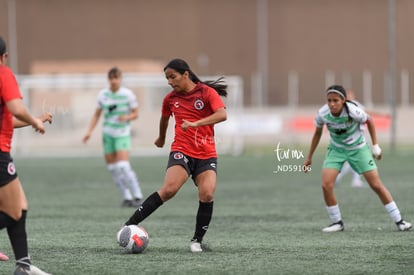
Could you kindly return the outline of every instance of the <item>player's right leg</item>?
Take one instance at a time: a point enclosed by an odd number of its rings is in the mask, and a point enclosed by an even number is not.
[[[347,160],[347,156],[344,152],[333,147],[329,147],[325,157],[325,160],[323,164],[322,175],[322,189],[328,215],[332,223],[328,226],[322,229],[323,232],[336,232],[344,230],[344,225],[342,221],[341,213],[334,193],[334,189],[335,181],[344,164]]]
[[[132,168],[129,161],[127,160],[117,161],[116,165],[123,175],[123,176],[129,187],[129,189],[134,198],[135,201],[141,201],[143,197],[143,196],[139,182],[135,172]]]
[[[137,176],[135,172],[132,168],[129,161],[129,153],[131,145],[131,139],[128,135],[124,137],[119,137],[114,139],[114,145],[116,157],[116,165],[121,172],[124,179],[125,187],[129,189],[133,197],[134,206],[139,206],[142,202],[143,196],[139,182]]]
[[[322,229],[322,231],[328,233],[333,232],[344,231],[344,224],[343,224],[340,210],[334,193],[334,188],[335,180],[338,174],[338,170],[333,168],[324,168],[322,172],[322,186],[324,198],[328,215],[332,223],[328,226]]]
[[[123,199],[121,206],[124,207],[132,207],[133,205],[133,199],[131,194],[128,188],[127,189],[124,183],[125,180],[124,180],[122,172],[119,168],[116,163],[110,163],[106,165],[109,172],[110,172],[113,180],[117,187],[120,192]]]
[[[113,180],[115,184],[120,192],[123,199],[121,206],[124,207],[134,207],[132,195],[126,185],[126,180],[121,169],[117,165],[118,158],[117,160],[116,145],[116,138],[112,137],[108,135],[104,134],[103,137],[103,143],[104,149],[105,159],[107,166],[108,171],[110,172]]]
[[[32,265],[28,253],[28,249],[26,227],[27,201],[19,180],[16,176],[12,181],[0,187],[0,229],[7,228],[7,232],[12,246],[16,261],[16,268],[14,274],[33,274],[48,275],[36,267]]]
[[[188,174],[186,170],[180,165],[176,165],[168,167],[166,173],[163,186],[156,192],[150,195],[138,208],[125,224],[125,225],[138,224],[146,218],[165,202],[173,197],[178,191],[186,181],[188,178]]]

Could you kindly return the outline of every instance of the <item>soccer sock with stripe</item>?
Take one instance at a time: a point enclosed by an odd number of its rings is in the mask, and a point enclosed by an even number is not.
[[[201,242],[208,229],[212,217],[213,209],[213,202],[201,202],[200,200],[196,220],[195,232],[193,237],[192,240],[197,240],[195,241]]]
[[[158,193],[159,192],[155,192],[149,196],[135,212],[129,219],[125,224],[126,225],[138,224],[151,214],[160,206],[164,203],[163,202],[160,197]]]

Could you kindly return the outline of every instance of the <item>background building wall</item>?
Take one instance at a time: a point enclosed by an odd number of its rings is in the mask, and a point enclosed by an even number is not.
[[[0,0],[0,33],[8,39],[8,3],[16,1],[17,53],[11,53],[18,56],[18,74],[30,74],[33,70],[33,64],[40,61],[58,61],[81,60],[86,62],[99,59],[110,60],[150,60],[163,64],[173,57],[181,57],[187,60],[197,74],[226,74],[242,76],[245,84],[245,105],[252,105],[258,92],[252,80],[258,71],[258,3],[262,0],[210,0],[147,1],[125,0],[116,1],[104,0],[57,0]],[[325,89],[326,72],[331,72],[336,81],[354,89],[358,97],[362,94],[362,75],[365,70],[372,72],[373,96],[374,103],[385,104],[388,96],[384,83],[384,76],[389,66],[388,37],[388,0],[312,0],[267,0],[268,10],[268,97],[265,101],[270,105],[286,105],[288,101],[288,73],[294,71],[299,77],[299,104],[318,104],[324,100],[316,95]],[[396,19],[398,72],[405,68],[413,75],[414,65],[410,49],[414,48],[414,34],[410,28],[414,23],[414,1],[400,0],[396,2]]]
[[[86,80],[84,87],[57,89],[53,85],[58,73],[96,73],[102,76],[102,86],[106,84],[105,74],[111,66],[117,65],[125,72],[156,72],[163,79],[162,68],[172,57],[185,58],[198,75],[235,75],[241,77],[244,109],[228,104],[229,120],[222,126],[227,138],[233,140],[228,144],[270,143],[275,146],[275,141],[304,143],[310,139],[313,132],[313,117],[318,107],[324,103],[323,91],[331,81],[353,89],[358,99],[363,102],[367,87],[363,75],[368,75],[372,86],[372,105],[367,107],[385,114],[377,120],[386,121],[378,129],[381,144],[393,140],[391,130],[390,90],[386,82],[389,69],[389,0],[212,0],[208,1],[196,0],[159,1],[125,0],[114,1],[106,0],[0,0],[0,34],[6,38],[10,47],[10,63],[21,77],[21,85],[26,74],[49,74],[49,86],[35,87],[27,86],[22,90],[31,110],[37,112],[53,110],[57,126],[52,127],[43,147],[33,142],[34,147],[57,152],[78,148],[80,152],[86,152],[80,138],[86,129],[89,117],[93,113],[96,94],[101,86],[90,86]],[[404,69],[410,81],[414,72],[414,62],[410,52],[414,45],[414,33],[410,30],[414,23],[414,0],[397,0],[396,4],[397,102],[402,103],[400,75]],[[155,130],[160,106],[141,108],[134,139],[140,150],[153,145],[153,136],[147,129]],[[398,108],[395,118],[397,141],[401,143],[412,142],[414,134],[410,122],[412,112],[409,104]],[[25,141],[33,138],[29,129],[16,136],[22,152],[33,154],[34,149]],[[268,82],[264,95],[258,80],[264,68],[259,59],[264,57]],[[93,141],[94,152],[100,153],[100,136],[96,134]],[[408,101],[412,104],[414,100],[412,89],[409,84]],[[297,95],[292,88],[291,79],[297,80]],[[9,42],[16,33],[17,48]],[[65,140],[61,138],[63,130],[70,131]],[[159,86],[157,90],[161,99],[164,86]],[[268,41],[263,45],[259,40],[260,36]],[[140,94],[139,88],[133,87],[134,91]],[[14,17],[16,28],[12,29]],[[15,15],[11,8],[15,4]],[[141,97],[141,102],[148,100]]]

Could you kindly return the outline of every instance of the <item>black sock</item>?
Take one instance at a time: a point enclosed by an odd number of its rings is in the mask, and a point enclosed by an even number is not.
[[[125,224],[125,225],[138,224],[141,222],[152,213],[160,206],[164,203],[163,202],[157,192],[155,192],[149,196],[135,212],[129,219]]]
[[[0,212],[0,230],[4,229],[5,228],[17,222],[15,220],[5,213],[1,211]]]
[[[194,236],[192,240],[197,240],[195,241],[201,242],[203,238],[207,231],[210,222],[212,217],[213,209],[213,202],[202,202],[200,201],[197,215],[196,219],[196,223]]]
[[[21,265],[28,266],[31,264],[30,259],[28,255],[28,248],[26,230],[26,217],[27,211],[23,209],[21,218],[16,222],[12,225],[8,226],[7,229],[8,234],[14,253],[16,261],[16,264]]]

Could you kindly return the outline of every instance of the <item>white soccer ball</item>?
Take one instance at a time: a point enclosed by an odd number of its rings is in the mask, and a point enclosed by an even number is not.
[[[148,234],[144,228],[140,226],[134,225],[128,225],[120,229],[117,234],[117,241],[119,245],[124,248],[127,253],[142,253],[146,248],[148,246],[149,240]]]

